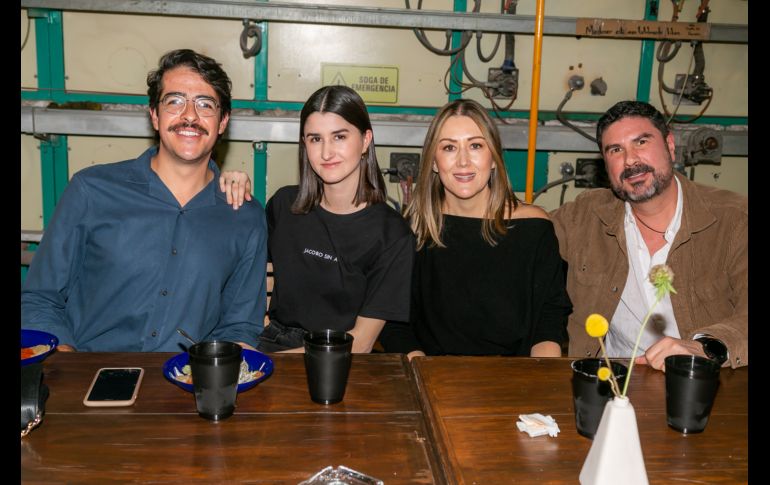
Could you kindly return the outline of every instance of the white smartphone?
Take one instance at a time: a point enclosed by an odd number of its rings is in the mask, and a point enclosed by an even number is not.
[[[143,368],[101,368],[97,372],[82,403],[87,406],[100,407],[130,406],[134,404],[141,384],[144,372]]]

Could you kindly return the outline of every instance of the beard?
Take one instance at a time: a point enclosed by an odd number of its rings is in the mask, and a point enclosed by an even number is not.
[[[624,170],[619,177],[619,183],[612,182],[612,190],[622,201],[639,202],[645,202],[657,196],[670,186],[674,176],[673,169],[673,164],[670,155],[668,155],[669,162],[663,171],[657,172],[650,166],[643,163],[639,163]],[[625,189],[622,182],[627,178],[643,173],[651,172],[653,176],[650,186],[644,187],[644,182],[640,182],[636,184],[632,184],[632,189]]]

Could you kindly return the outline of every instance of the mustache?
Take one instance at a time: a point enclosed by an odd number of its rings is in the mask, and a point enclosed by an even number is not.
[[[209,131],[198,123],[193,123],[181,122],[176,124],[169,127],[168,130],[170,133],[176,131],[181,128],[190,128],[195,130],[205,135],[209,135]]]
[[[620,174],[619,178],[621,182],[627,178],[644,173],[650,172],[654,173],[654,169],[650,166],[646,164],[640,163],[626,169]]]

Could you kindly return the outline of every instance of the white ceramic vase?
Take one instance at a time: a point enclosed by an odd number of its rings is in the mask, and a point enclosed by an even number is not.
[[[580,484],[585,485],[648,485],[648,481],[642,452],[634,409],[627,397],[616,397],[607,402],[598,428],[592,444],[579,476]]]

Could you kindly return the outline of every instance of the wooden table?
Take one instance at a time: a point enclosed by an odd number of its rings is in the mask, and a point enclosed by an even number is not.
[[[112,481],[199,483],[255,482],[296,484],[329,465],[344,465],[383,480],[388,484],[444,483],[431,443],[426,439],[427,427],[408,362],[403,355],[355,355],[344,401],[328,407],[314,403],[309,399],[302,354],[272,354],[276,370],[267,380],[238,396],[234,416],[217,423],[198,417],[193,395],[166,381],[160,367],[172,354],[134,353],[55,353],[44,362],[45,382],[51,387],[44,422],[21,441],[21,482],[50,483],[107,483]],[[86,408],[81,402],[98,367],[140,366],[146,371],[136,404],[125,408]]]
[[[462,484],[514,483],[578,483],[579,474],[592,442],[576,433],[572,401],[570,359],[543,359],[488,357],[425,357],[412,360],[418,385],[431,425],[431,439],[435,441],[448,482]],[[748,483],[748,369],[721,368],[721,383],[708,425],[702,434],[683,435],[667,426],[665,411],[665,374],[643,366],[634,366],[628,393],[635,410],[649,483]],[[549,414],[556,420],[561,431],[556,438],[545,436],[531,438],[516,427],[518,414]]]

